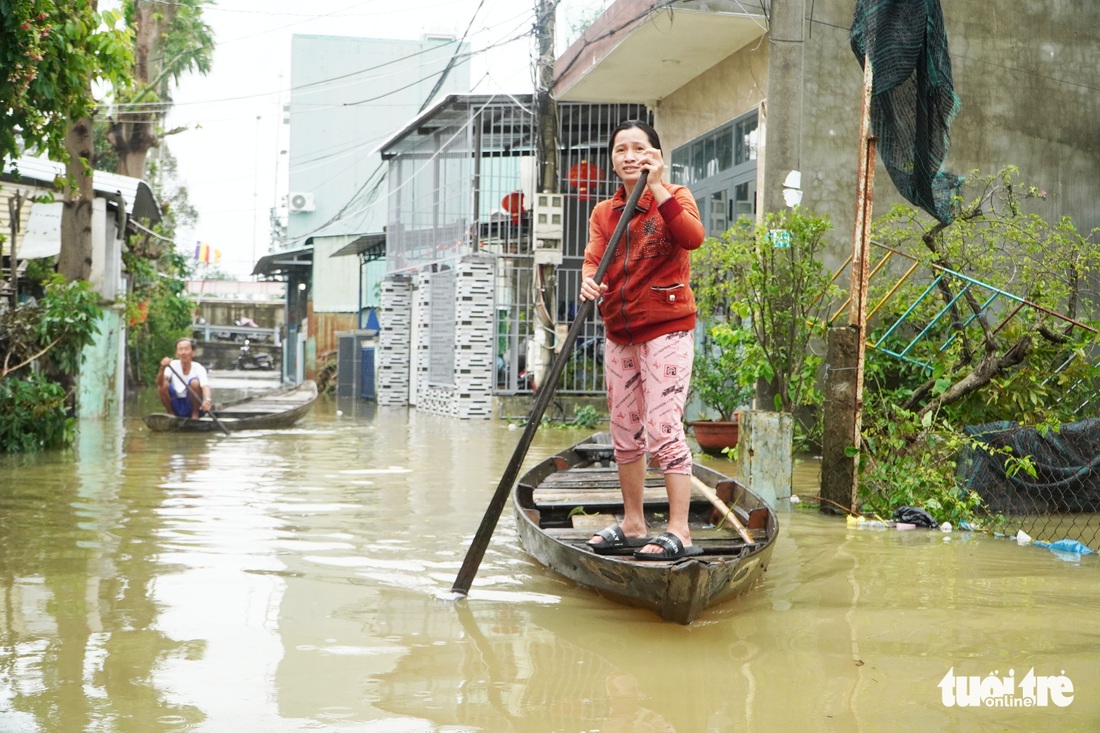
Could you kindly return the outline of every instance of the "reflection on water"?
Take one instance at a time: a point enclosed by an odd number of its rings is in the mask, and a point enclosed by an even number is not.
[[[763,582],[740,600],[709,610],[691,628],[667,624],[650,612],[618,606],[547,571],[524,555],[507,509],[466,601],[443,600],[520,434],[499,423],[462,422],[353,402],[321,405],[294,430],[220,435],[151,434],[137,419],[83,427],[75,450],[36,456],[0,457],[0,731],[26,732],[451,731],[680,731],[1032,730],[1094,730],[1100,718],[1094,611],[1100,601],[1096,557],[1068,564],[1048,552],[980,535],[852,530],[811,510],[784,508],[772,566]],[[983,676],[1008,671],[1069,677],[1077,693],[1066,708],[961,708],[944,706],[938,685],[945,674]],[[528,465],[583,436],[574,431],[541,430],[528,456]],[[796,492],[814,491],[816,464],[800,464]]]

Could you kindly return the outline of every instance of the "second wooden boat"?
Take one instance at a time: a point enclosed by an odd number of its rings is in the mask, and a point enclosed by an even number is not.
[[[309,412],[318,396],[317,388],[313,381],[308,380],[297,385],[246,398],[215,407],[214,412],[222,425],[231,432],[259,429],[278,429],[292,426]],[[178,417],[167,413],[152,413],[142,419],[153,432],[210,432],[220,430],[218,424],[208,416],[196,419]]]
[[[598,555],[587,544],[597,530],[622,520],[622,501],[609,435],[599,433],[537,464],[518,480],[512,495],[520,539],[527,552],[550,569],[612,600],[656,611],[663,619],[689,625],[707,606],[731,599],[748,589],[765,572],[779,531],[775,513],[759,496],[737,482],[697,463],[693,473],[732,510],[751,536],[749,544],[704,496],[693,496],[689,514],[693,543],[702,548],[702,554],[668,561],[644,561],[635,559],[632,554]],[[667,520],[668,505],[663,476],[652,470],[646,476],[644,501],[647,525],[656,533],[662,531]]]

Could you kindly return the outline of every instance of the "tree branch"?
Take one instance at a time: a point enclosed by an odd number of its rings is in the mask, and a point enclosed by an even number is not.
[[[944,406],[958,401],[984,386],[1008,369],[1023,362],[1030,351],[1032,340],[1030,335],[1024,335],[1009,350],[999,357],[993,356],[992,352],[988,352],[971,372],[947,389],[943,394],[924,405],[917,414],[920,416]]]
[[[10,357],[10,352],[5,358],[4,370],[0,373],[0,378],[6,377],[9,374],[31,363],[42,356],[58,344],[61,339],[58,337],[40,351],[21,362],[10,368],[8,366],[8,357]]]

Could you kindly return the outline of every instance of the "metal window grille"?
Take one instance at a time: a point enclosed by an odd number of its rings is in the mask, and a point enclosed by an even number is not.
[[[588,220],[597,202],[612,195],[620,183],[613,172],[607,149],[611,131],[623,121],[634,119],[652,123],[652,117],[647,107],[640,104],[564,104],[559,106],[559,139],[561,146],[559,173],[559,189],[564,195],[564,213],[563,262],[557,273],[556,296],[558,324],[571,324],[576,315],[585,247],[588,240]],[[558,392],[577,394],[599,394],[604,392],[603,362],[604,328],[598,313],[586,324],[573,347],[558,386]]]
[[[535,328],[536,288],[530,213],[536,177],[536,130],[531,97],[463,97],[452,106],[418,122],[419,126],[383,154],[390,162],[387,243],[387,268],[390,273],[443,265],[465,255],[479,253],[493,256],[496,265],[494,359],[498,394],[530,393],[532,387],[526,364],[527,347]],[[637,104],[559,104],[559,190],[564,196],[563,260],[554,282],[541,285],[553,288],[557,324],[568,326],[575,316],[590,213],[598,200],[611,196],[618,185],[606,151],[610,130],[627,119],[652,120],[647,107]],[[603,328],[598,316],[581,332],[557,390],[566,393],[603,393],[602,364]],[[435,344],[433,340],[431,381],[436,382]]]
[[[527,344],[533,333],[532,315],[534,311],[534,271],[533,258],[529,256],[500,258],[496,270],[496,332],[494,360],[496,367],[496,392],[502,394],[514,394],[531,391],[530,377],[527,373],[526,354]]]
[[[534,157],[534,121],[529,98],[514,100],[510,97],[463,98],[436,115],[420,121],[420,126],[384,154],[390,163],[387,238],[387,267],[389,272],[410,271],[450,261],[475,252],[498,254],[530,254],[529,205],[523,191],[533,189]]]
[[[470,154],[470,129],[460,124],[445,126],[425,137],[419,149],[401,155],[390,161],[391,183],[387,236],[387,269],[391,272],[413,269],[456,258],[469,251],[468,229],[472,216],[469,183],[473,166]]]

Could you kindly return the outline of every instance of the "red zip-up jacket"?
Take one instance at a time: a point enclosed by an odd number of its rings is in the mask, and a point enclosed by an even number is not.
[[[700,247],[706,235],[694,198],[686,187],[670,184],[664,184],[672,196],[658,207],[649,188],[642,195],[603,280],[609,288],[598,304],[608,338],[619,344],[640,344],[669,333],[694,329],[696,320],[696,306],[690,284],[690,250]],[[612,198],[598,203],[592,212],[582,274],[584,278],[593,277],[626,204],[625,190],[621,185]]]

